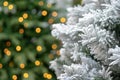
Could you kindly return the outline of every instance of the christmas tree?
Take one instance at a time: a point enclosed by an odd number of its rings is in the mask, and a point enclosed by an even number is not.
[[[55,72],[59,80],[120,80],[120,0],[83,0],[81,6],[71,7],[73,8],[68,8],[68,13],[67,22],[64,24],[54,24],[53,26],[52,35],[58,39],[62,41],[63,46],[60,50],[60,57],[55,59],[56,60],[51,61],[51,67]]]
[[[59,15],[57,10],[54,6],[54,5],[48,3],[47,0],[1,0],[0,3],[0,80],[51,80],[56,80],[56,78],[53,72],[48,68],[49,66],[49,61],[53,59],[54,57],[59,55],[59,49],[58,51],[59,45],[58,47],[59,41],[52,37],[50,33],[51,31],[51,24],[60,21],[64,23],[66,18],[62,17],[57,18],[58,14]]]

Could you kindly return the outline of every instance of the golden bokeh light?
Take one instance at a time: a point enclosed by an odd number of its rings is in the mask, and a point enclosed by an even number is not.
[[[49,8],[53,7],[52,6],[52,4],[48,3],[47,6]]]
[[[36,66],[40,66],[40,64],[41,64],[39,60],[36,60],[35,63]]]
[[[24,23],[24,27],[27,28],[28,27],[28,23]]]
[[[44,4],[43,0],[42,2],[41,0],[38,4],[41,6],[45,5]]]
[[[8,7],[9,10],[12,10],[14,7],[11,3]]]
[[[21,69],[25,68],[25,64],[21,63],[20,66]]]
[[[4,51],[4,53],[8,56],[12,55],[11,54],[11,51],[9,49],[5,48]]]
[[[11,42],[9,41],[7,41],[6,44],[6,46],[9,46],[7,47],[11,46]]]
[[[40,45],[36,47],[36,49],[38,52],[42,51],[42,45],[41,47]]]
[[[22,34],[24,33],[24,29],[22,27],[20,30],[19,28],[19,33]]]
[[[36,33],[40,33],[41,32],[41,28],[37,28],[35,29]]]
[[[53,13],[52,11],[52,16],[55,17],[59,14],[55,11]]]
[[[48,73],[44,73],[43,76],[45,78],[47,78]]]
[[[50,18],[48,21],[49,24],[52,24],[54,21],[54,19]]]
[[[8,6],[8,2],[6,1],[4,1],[3,4],[3,6]]]
[[[57,45],[56,44],[52,44],[52,49],[57,49]]]
[[[23,20],[23,17],[19,17],[18,20],[19,22],[23,22],[24,18]]]
[[[21,46],[17,45],[19,46],[16,46],[16,51],[21,51],[22,47],[21,49]]]
[[[52,75],[51,74],[47,74],[47,79],[51,79],[52,77]]]
[[[26,13],[24,13],[23,16],[24,19],[27,19],[28,18],[28,14]]]
[[[58,55],[60,55],[60,50],[57,50],[56,53]]]
[[[61,19],[60,17],[60,22],[65,23],[66,22],[66,18],[62,17]]]
[[[0,62],[0,70],[3,66]]]
[[[29,74],[28,73],[24,73],[23,76],[24,78],[28,78],[29,76]]]
[[[54,58],[53,54],[49,54],[49,58],[52,59]]]
[[[17,80],[17,75],[13,75],[12,78],[13,80]]]
[[[42,11],[42,16],[46,16],[47,15],[47,11],[45,10]]]

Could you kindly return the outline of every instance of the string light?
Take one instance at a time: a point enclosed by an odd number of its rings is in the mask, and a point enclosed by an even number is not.
[[[13,75],[12,78],[13,80],[17,80],[17,75]]]
[[[57,45],[56,44],[52,44],[52,49],[57,49]]]
[[[16,46],[16,51],[21,51],[21,46],[17,45],[19,46]]]
[[[42,51],[42,47],[40,45],[36,47],[36,49],[38,52]]]
[[[25,64],[21,63],[20,66],[21,69],[25,68]]]
[[[3,6],[8,6],[8,2],[6,1],[4,1],[3,4]]]
[[[52,16],[55,17],[59,14],[55,11],[53,13],[52,11]]]
[[[47,74],[47,79],[51,79],[52,77],[52,75],[51,74]]]
[[[7,41],[6,44],[6,46],[9,46],[7,47],[11,46],[11,42],[9,41]]]
[[[4,53],[8,56],[12,55],[11,54],[11,51],[9,49],[5,48],[4,51]]]
[[[54,21],[51,17],[48,21],[49,24],[52,24]]]
[[[62,17],[61,19],[60,17],[60,22],[65,23],[66,22],[66,18]]]
[[[24,73],[23,76],[24,78],[28,78],[29,76],[29,74],[28,73]]]
[[[40,33],[41,32],[41,28],[37,28],[35,29],[36,33]]]
[[[36,66],[40,66],[40,61],[36,60],[35,63]]]
[[[27,28],[28,27],[28,23],[24,23],[24,27]]]
[[[47,11],[45,10],[42,11],[42,16],[46,16],[47,15]]]
[[[8,7],[9,10],[12,10],[14,7],[11,3]]]
[[[24,29],[22,27],[20,30],[19,28],[19,33],[22,34],[24,33]]]
[[[28,14],[26,13],[24,13],[23,16],[24,19],[27,19],[28,18]]]
[[[23,17],[19,17],[18,20],[19,22],[23,22],[24,18],[23,20]]]
[[[3,66],[0,62],[0,70]]]
[[[41,6],[45,5],[44,4],[43,0],[42,2],[41,0],[38,4]]]
[[[45,78],[47,78],[48,73],[44,73],[43,76]]]

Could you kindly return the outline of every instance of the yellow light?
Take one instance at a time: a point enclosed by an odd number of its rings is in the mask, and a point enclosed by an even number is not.
[[[10,10],[12,10],[14,6],[11,4],[8,6],[9,11]]]
[[[17,80],[17,75],[13,75],[12,78],[13,80]]]
[[[40,61],[36,60],[35,63],[36,66],[40,66]]]
[[[45,78],[47,78],[48,73],[44,73],[43,76]]]
[[[36,49],[38,52],[42,51],[42,47],[41,46],[37,46]]]
[[[0,70],[3,66],[0,62]]]
[[[49,54],[49,58],[52,59],[54,58],[53,54]]]
[[[36,33],[40,33],[41,32],[41,28],[36,28],[35,32],[36,30]]]
[[[52,75],[51,74],[47,74],[47,79],[51,79],[52,77]]]
[[[24,23],[24,27],[27,28],[28,27],[28,23]]]
[[[8,6],[8,2],[6,1],[4,1],[3,4],[3,6]]]
[[[19,29],[19,33],[22,34],[24,33],[24,29],[20,28],[22,29]]]
[[[52,24],[54,21],[51,17],[48,21],[49,24]]]
[[[24,18],[23,20],[23,17],[19,17],[18,20],[19,22],[23,22]]]
[[[45,10],[43,10],[42,13],[43,16],[46,16],[47,15],[47,11]]]
[[[10,56],[11,55],[11,51],[6,48],[5,47],[4,52],[7,56]]]
[[[57,49],[57,45],[56,44],[52,44],[52,49]]]
[[[47,7],[50,8],[51,8],[52,4],[47,4]]]
[[[56,52],[57,55],[60,55],[60,51],[58,49]]]
[[[60,17],[60,22],[65,23],[66,22],[66,18],[62,17],[61,19]]]
[[[17,45],[19,46],[16,46],[16,51],[21,51],[21,46]]]
[[[29,76],[29,74],[28,73],[24,73],[23,76],[24,78],[28,78]]]
[[[41,0],[38,4],[41,6],[45,5],[44,4],[43,0],[42,2]]]
[[[21,69],[25,68],[25,64],[21,63],[20,66]]]
[[[10,40],[9,42],[8,40],[6,43],[6,47],[7,45],[9,47],[11,44]]]
[[[55,11],[53,13],[52,11],[52,16],[55,17],[59,14]]]
[[[24,19],[28,18],[28,14],[26,13],[24,13],[23,16]]]

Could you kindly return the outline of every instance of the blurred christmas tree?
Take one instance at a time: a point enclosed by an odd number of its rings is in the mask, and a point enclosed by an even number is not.
[[[56,46],[60,43],[54,39],[50,34],[50,25],[59,21],[60,21],[64,23],[66,21],[64,17],[57,19],[59,18],[55,18],[58,16],[58,13],[54,6],[48,3],[47,4],[47,0],[5,0],[7,1],[2,0],[1,2],[0,0],[0,80],[51,80],[56,80],[55,76],[49,68],[48,70],[49,65],[49,61],[55,57],[53,56],[55,56],[59,55],[58,46]]]

